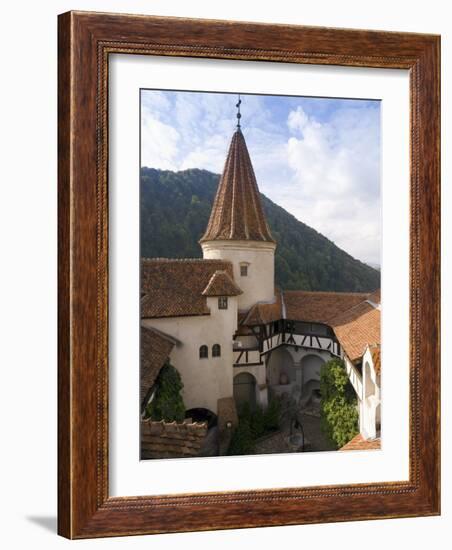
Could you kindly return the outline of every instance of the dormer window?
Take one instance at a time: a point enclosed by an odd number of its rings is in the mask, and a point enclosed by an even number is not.
[[[240,273],[241,277],[245,277],[248,276],[248,264],[241,264],[240,267]]]
[[[219,297],[218,300],[218,309],[222,309],[224,310],[228,309],[228,297]]]

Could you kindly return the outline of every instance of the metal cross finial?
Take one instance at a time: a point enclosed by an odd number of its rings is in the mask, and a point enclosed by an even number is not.
[[[238,120],[237,124],[237,128],[240,128],[240,120],[241,116],[240,109],[241,102],[242,102],[240,98],[240,93],[238,96],[238,102],[236,105],[237,110],[238,108],[237,115],[237,120]]]

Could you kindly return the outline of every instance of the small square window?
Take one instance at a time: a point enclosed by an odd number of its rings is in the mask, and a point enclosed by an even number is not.
[[[218,308],[221,309],[228,309],[228,297],[219,297],[218,300]]]
[[[248,265],[241,265],[240,268],[240,274],[242,277],[246,277],[248,274]]]

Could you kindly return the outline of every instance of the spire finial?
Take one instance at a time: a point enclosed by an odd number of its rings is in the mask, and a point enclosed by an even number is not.
[[[240,129],[240,117],[241,119],[240,107],[242,100],[241,102],[240,94],[238,94],[238,101],[236,105],[237,110],[238,108],[237,115],[237,128]]]

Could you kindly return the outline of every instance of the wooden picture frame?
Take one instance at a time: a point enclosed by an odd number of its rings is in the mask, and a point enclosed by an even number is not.
[[[59,16],[58,187],[59,230],[58,261],[59,314],[58,319],[58,455],[58,531],[63,537],[79,538],[312,523],[434,515],[440,514],[440,374],[439,365],[440,143],[440,37],[431,35],[278,25],[82,12],[69,12]],[[216,58],[362,67],[408,69],[410,74],[411,141],[410,158],[410,433],[409,481],[216,493],[131,497],[110,497],[108,489],[108,67],[110,53]]]

